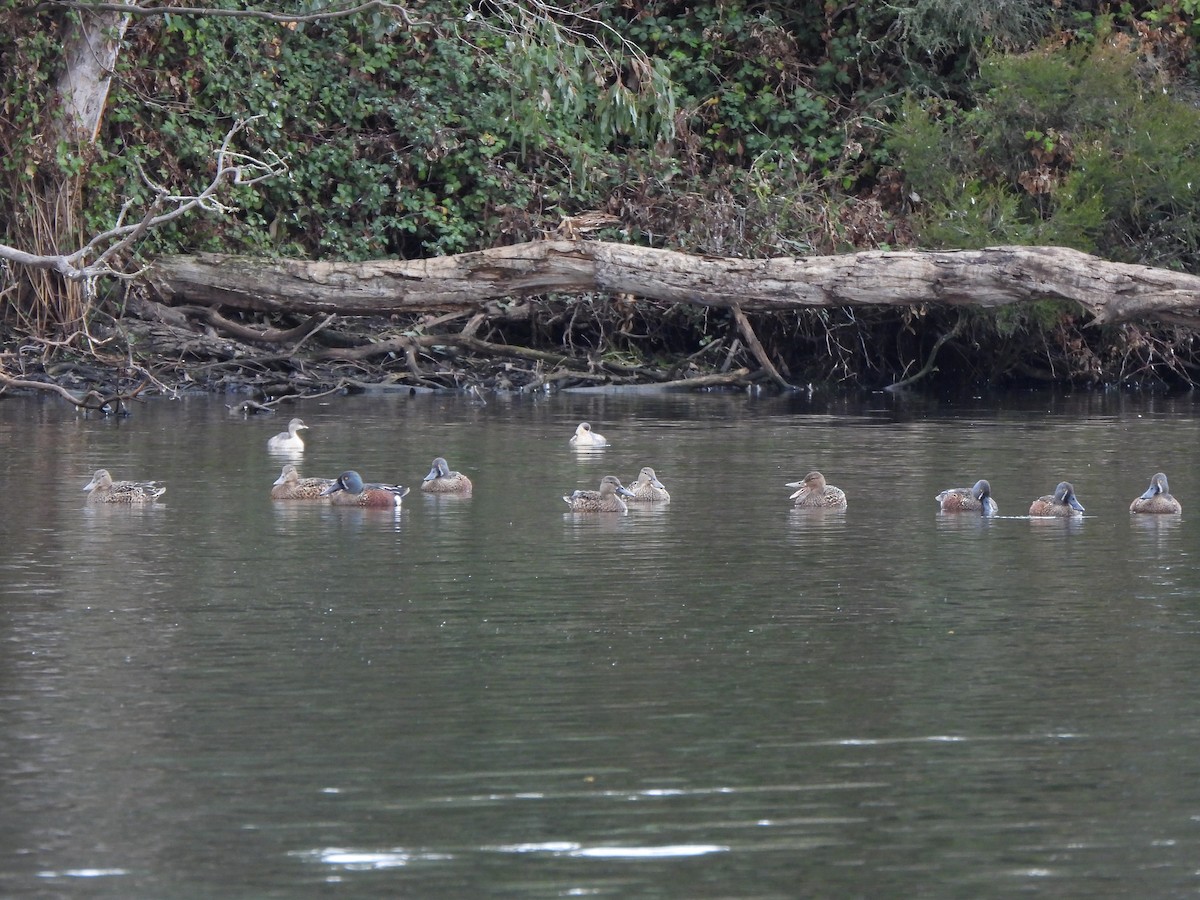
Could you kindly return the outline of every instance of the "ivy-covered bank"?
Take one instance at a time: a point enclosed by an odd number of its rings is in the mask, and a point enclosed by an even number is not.
[[[273,259],[419,259],[550,237],[594,237],[723,257],[808,256],[877,248],[975,248],[1005,244],[1066,246],[1114,260],[1199,272],[1200,116],[1195,101],[1199,0],[1121,4],[1098,14],[1094,2],[865,0],[855,3],[721,2],[701,5],[635,0],[573,12],[528,1],[378,3],[346,16],[350,4],[264,4],[250,17],[244,0],[216,0],[207,6],[244,14],[132,14],[122,37],[95,142],[57,139],[65,42],[89,20],[78,4],[0,2],[0,244],[48,258],[86,247],[94,237],[200,193],[213,178],[217,148],[239,122],[224,159],[279,160],[278,170],[251,185],[226,182],[208,203],[136,235],[108,259],[126,278],[77,279],[0,254],[4,375],[23,380],[53,379],[82,389],[103,377],[132,389],[185,383],[216,389],[251,384],[267,394],[370,381],[497,387],[646,378],[648,372],[715,374],[746,370],[763,381],[764,357],[788,380],[891,384],[918,372],[954,383],[1029,380],[1192,385],[1200,366],[1188,323],[1131,322],[1099,327],[1076,305],[1042,300],[994,311],[939,307],[813,310],[751,317],[758,353],[731,312],[600,295],[549,295],[479,310],[470,333],[486,346],[527,349],[524,362],[436,339],[465,325],[430,314],[368,322],[165,307],[137,275],[148,260],[210,250]],[[350,373],[305,353],[345,350],[398,337],[420,337],[412,353],[362,354]]]

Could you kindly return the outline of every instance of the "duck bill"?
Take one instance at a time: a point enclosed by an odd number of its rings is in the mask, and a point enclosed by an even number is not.
[[[345,490],[340,482],[335,481],[335,482],[323,490],[318,496],[327,496],[342,490]]]
[[[1075,510],[1084,513],[1085,509],[1077,499],[1072,495],[1068,500],[1069,505]]]

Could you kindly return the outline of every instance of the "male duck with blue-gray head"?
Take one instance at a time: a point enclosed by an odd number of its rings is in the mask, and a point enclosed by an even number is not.
[[[107,469],[98,469],[89,483],[84,486],[83,490],[90,493],[86,501],[90,504],[110,503],[127,504],[153,503],[164,493],[166,488],[154,482],[114,481]]]
[[[610,446],[608,440],[602,435],[592,430],[591,425],[587,422],[583,422],[578,425],[575,433],[569,440],[570,446],[580,448],[597,448]]]
[[[283,467],[280,477],[273,483],[271,491],[271,500],[324,500],[323,492],[335,483],[333,479],[314,477],[301,477],[296,465],[288,464]]]
[[[995,516],[998,512],[998,506],[992,498],[990,483],[982,478],[970,488],[955,488],[942,491],[935,498],[942,512],[972,512],[987,516]]]
[[[1166,475],[1160,472],[1153,475],[1148,489],[1130,504],[1130,513],[1163,514],[1176,514],[1181,513],[1182,509],[1180,502],[1170,494]]]
[[[669,492],[657,477],[653,468],[646,466],[641,469],[636,480],[629,489],[631,493],[629,500],[633,502],[669,502],[671,498]]]
[[[301,418],[292,418],[289,423],[287,431],[277,434],[269,439],[267,445],[269,450],[278,451],[303,451],[305,445],[298,433],[299,429],[308,429]]]
[[[398,485],[375,483],[365,483],[356,471],[350,470],[343,473],[327,488],[322,492],[322,496],[327,496],[333,505],[381,508],[391,508],[400,507],[402,498],[409,492],[409,488]]]
[[[807,474],[802,481],[787,484],[786,486],[800,488],[788,498],[795,501],[794,508],[844,510],[848,506],[844,492],[839,488],[827,484],[824,476],[820,472],[814,471]]]
[[[1085,509],[1077,499],[1072,484],[1064,481],[1058,484],[1053,494],[1040,497],[1031,504],[1028,514],[1033,517],[1048,517],[1067,518],[1082,515]]]
[[[473,485],[469,477],[460,472],[451,470],[445,458],[439,457],[433,460],[431,469],[421,484],[421,490],[428,493],[455,494],[463,494],[472,493]]]
[[[576,490],[572,495],[564,495],[563,499],[573,512],[627,512],[627,506],[622,497],[631,497],[631,492],[623,486],[616,476],[608,475],[601,480],[599,490]]]

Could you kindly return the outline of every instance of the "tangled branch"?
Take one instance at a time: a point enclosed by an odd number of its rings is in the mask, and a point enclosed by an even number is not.
[[[216,171],[208,185],[195,195],[176,195],[165,187],[154,183],[143,172],[143,178],[156,196],[138,223],[126,223],[134,201],[125,201],[113,227],[93,237],[82,247],[68,254],[54,255],[34,254],[0,243],[0,260],[32,268],[52,270],[69,280],[90,283],[102,276],[131,277],[113,266],[112,260],[140,240],[149,232],[198,209],[227,213],[231,209],[220,202],[219,195],[225,185],[253,185],[288,171],[285,162],[272,152],[264,160],[231,150],[232,140],[258,117],[237,121],[225,135],[216,154]],[[172,202],[174,207],[163,211]]]

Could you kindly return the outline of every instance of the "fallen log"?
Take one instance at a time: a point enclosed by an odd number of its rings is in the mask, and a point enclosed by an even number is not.
[[[525,243],[452,256],[406,261],[343,262],[257,259],[211,254],[160,258],[146,275],[155,293],[166,303],[310,314],[383,315],[476,308],[500,298],[555,293],[599,292],[750,312],[776,312],[819,307],[941,305],[991,308],[1046,298],[1078,302],[1101,323],[1148,317],[1187,327],[1200,326],[1200,276],[1147,266],[1111,262],[1067,248],[1010,246],[958,251],[870,251],[835,256],[758,259],[717,258],[625,244],[585,240],[551,240]]]

